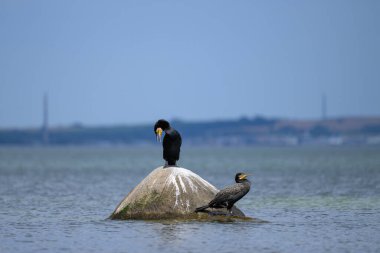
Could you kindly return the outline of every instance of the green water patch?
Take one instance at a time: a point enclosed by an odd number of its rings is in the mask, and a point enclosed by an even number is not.
[[[263,198],[259,200],[256,199],[254,202],[249,204],[255,206],[255,208],[266,208],[270,207],[275,208],[305,208],[309,209],[318,208],[325,208],[341,210],[342,209],[380,209],[380,197],[376,196],[372,197],[364,197],[342,196],[309,196],[305,197],[271,197]]]

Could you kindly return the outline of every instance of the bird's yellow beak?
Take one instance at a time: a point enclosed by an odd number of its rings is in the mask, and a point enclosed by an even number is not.
[[[249,177],[249,174],[248,174],[243,174],[239,176],[239,179],[242,180],[246,179],[248,175]]]
[[[161,128],[157,128],[156,131],[156,137],[157,141],[161,142],[162,130]]]

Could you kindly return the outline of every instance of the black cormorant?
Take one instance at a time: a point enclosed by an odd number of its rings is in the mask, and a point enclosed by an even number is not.
[[[210,201],[207,205],[196,208],[195,212],[201,212],[208,208],[226,208],[231,215],[231,210],[234,204],[248,193],[250,189],[251,183],[247,178],[248,175],[244,173],[237,173],[235,177],[236,184],[227,187],[219,191],[216,195],[213,200]]]
[[[161,136],[163,131],[165,132],[165,136],[164,136],[162,144],[163,146],[163,157],[166,162],[166,166],[176,166],[176,161],[180,160],[179,159],[180,153],[180,149],[182,142],[181,136],[179,132],[170,126],[169,122],[165,120],[161,119],[155,123],[154,130],[157,140],[161,142]]]

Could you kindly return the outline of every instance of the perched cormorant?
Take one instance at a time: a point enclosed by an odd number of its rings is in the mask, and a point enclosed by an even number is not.
[[[157,140],[161,142],[161,136],[163,131],[165,132],[165,136],[164,136],[162,144],[163,146],[163,157],[166,162],[166,166],[176,166],[176,161],[180,160],[179,159],[180,153],[180,149],[182,142],[181,136],[179,132],[170,126],[169,122],[163,119],[160,119],[155,123],[154,130]]]
[[[213,200],[210,201],[207,205],[196,208],[195,212],[201,212],[208,208],[226,208],[231,215],[231,210],[234,204],[248,193],[250,189],[251,183],[248,179],[245,178],[249,175],[242,173],[236,173],[235,180],[236,184],[227,187],[219,191],[216,195]]]

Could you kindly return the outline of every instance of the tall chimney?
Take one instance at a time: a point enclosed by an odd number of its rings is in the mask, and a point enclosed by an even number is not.
[[[42,138],[43,144],[47,145],[49,142],[49,137],[48,120],[48,97],[47,93],[45,93],[43,99],[43,119],[42,134]]]
[[[327,104],[326,97],[325,93],[323,93],[321,99],[321,106],[322,120],[326,120],[327,118]]]

